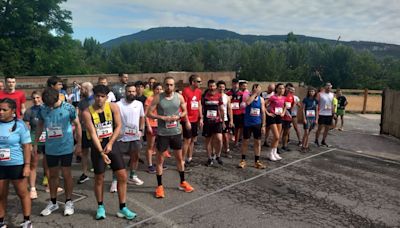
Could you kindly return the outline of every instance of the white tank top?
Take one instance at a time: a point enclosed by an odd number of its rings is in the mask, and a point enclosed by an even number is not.
[[[222,98],[224,113],[224,121],[228,121],[227,105],[228,99],[228,95],[224,94],[222,94]]]
[[[333,102],[334,94],[330,92],[328,93],[324,92],[320,92],[319,110],[319,115],[324,116],[332,116]]]

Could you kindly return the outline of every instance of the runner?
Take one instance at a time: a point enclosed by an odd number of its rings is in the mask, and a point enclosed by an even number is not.
[[[36,188],[37,166],[39,158],[39,153],[43,153],[42,165],[44,170],[44,177],[46,180],[49,175],[45,156],[44,144],[46,136],[45,130],[42,134],[38,144],[38,153],[32,153],[31,161],[29,181],[30,187],[30,198],[35,199],[38,197]],[[38,117],[38,113],[42,105],[42,98],[38,91],[33,91],[31,97],[33,101],[33,106],[28,109],[25,114],[23,119],[27,125],[30,129],[31,140],[34,141],[35,133],[37,125],[39,120]]]
[[[301,152],[308,152],[310,151],[308,139],[311,132],[314,128],[319,115],[318,105],[318,101],[316,98],[316,89],[314,88],[309,88],[308,90],[307,97],[304,98],[302,102],[303,104],[303,108],[302,108],[304,116],[303,120],[304,124],[303,129],[304,127],[304,133],[302,143]]]
[[[185,162],[186,170],[191,163],[193,155],[194,143],[197,139],[198,133],[198,127],[203,128],[203,117],[201,100],[202,92],[199,88],[201,84],[201,79],[198,75],[192,74],[189,78],[189,83],[190,85],[184,88],[182,94],[187,106],[187,114],[185,118],[181,121],[184,141],[183,146],[182,155]]]
[[[82,132],[82,149],[81,158],[82,174],[79,178],[77,183],[79,184],[83,184],[85,182],[89,180],[88,174],[89,156],[89,150],[91,146],[91,140],[88,139],[87,135],[87,131],[85,126],[84,119],[82,115],[83,111],[93,104],[94,100],[93,91],[93,85],[89,82],[84,82],[81,86],[81,91],[80,93],[82,97],[80,102],[78,104],[78,115],[80,122],[81,120]]]
[[[73,81],[73,86],[71,92],[72,92],[71,101],[73,106],[76,107],[77,107],[78,104],[80,100],[81,95],[80,93],[81,89],[81,85],[75,81]]]
[[[341,121],[340,124],[340,128],[337,130],[342,131],[343,131],[344,120],[345,110],[345,109],[348,104],[347,98],[344,96],[343,96],[341,88],[336,90],[336,95],[338,100],[337,115],[338,116],[336,120],[335,121],[335,128],[336,128],[339,116]]]
[[[32,227],[32,224],[30,220],[31,210],[31,201],[28,190],[27,178],[30,174],[31,152],[31,139],[29,131],[23,121],[19,120],[14,116],[16,113],[16,102],[9,98],[0,99],[0,180],[0,227],[7,227],[4,221],[9,190],[9,182],[12,183],[19,198],[22,206],[22,210],[24,221],[20,226],[23,227]]]
[[[111,89],[114,94],[116,98],[116,101],[118,101],[125,96],[125,87],[128,82],[128,74],[124,73],[119,73],[119,83],[112,86],[112,89]]]
[[[266,120],[273,134],[273,139],[271,145],[271,150],[269,154],[268,153],[268,158],[272,161],[276,161],[282,159],[277,152],[277,148],[279,143],[280,136],[282,129],[282,118],[286,112],[285,99],[284,92],[285,94],[285,86],[281,83],[277,83],[275,91],[275,95],[271,96],[268,101],[266,105],[267,120]]]
[[[333,118],[335,114],[334,111],[334,106],[333,101],[334,95],[331,91],[332,87],[331,83],[327,82],[325,85],[324,90],[320,92],[317,96],[319,112],[318,124],[318,128],[316,132],[315,144],[316,142],[317,146],[320,146],[319,141],[319,137],[322,130],[323,129],[324,129],[323,136],[321,143],[321,145],[328,147],[330,146],[326,143],[326,140],[329,130],[332,126],[333,122]]]
[[[283,128],[282,137],[282,150],[288,151],[292,151],[291,150],[288,146],[288,142],[290,131],[292,120],[292,116],[291,112],[292,108],[294,105],[294,98],[293,93],[294,89],[291,85],[287,85],[285,91],[286,91],[285,100],[285,106],[286,110],[282,119],[282,130]]]
[[[151,96],[153,96],[153,88],[155,83],[157,82],[155,78],[154,77],[150,77],[148,80],[148,88],[145,88],[144,93],[143,91],[144,96],[148,97],[147,98]]]
[[[302,144],[299,127],[298,126],[298,120],[297,116],[298,112],[298,109],[301,108],[300,98],[298,96],[294,95],[295,93],[295,89],[294,87],[290,87],[292,88],[290,89],[292,93],[294,98],[294,103],[291,112],[292,118],[292,122],[294,130],[295,130],[298,141],[298,146],[302,147]]]
[[[223,135],[223,151],[228,158],[232,158],[232,156],[230,153],[230,148],[229,146],[231,134],[231,130],[232,130],[234,126],[233,121],[233,114],[232,110],[230,97],[226,94],[225,93],[226,88],[226,84],[224,81],[220,81],[217,83],[218,91],[221,93],[222,97],[223,106],[224,112],[224,117],[225,127],[222,131]]]
[[[106,218],[105,208],[103,202],[104,172],[105,174],[106,165],[110,165],[110,166],[117,178],[118,182],[119,211],[118,211],[116,216],[130,220],[136,217],[135,213],[129,210],[126,206],[127,178],[123,157],[120,151],[116,150],[113,146],[114,143],[119,137],[122,127],[119,109],[117,104],[107,102],[107,95],[109,91],[108,87],[103,85],[97,85],[93,88],[94,98],[94,103],[82,112],[86,128],[92,141],[91,154],[91,159],[93,164],[95,176],[95,193],[98,204],[96,215],[97,220]]]
[[[264,99],[260,96],[261,92],[261,86],[258,84],[254,84],[252,88],[252,92],[246,100],[246,108],[244,120],[243,141],[241,148],[242,159],[238,166],[241,168],[245,168],[246,164],[246,155],[248,148],[248,143],[251,136],[253,134],[254,142],[254,146],[255,162],[254,167],[258,169],[264,169],[267,167],[260,162],[261,144],[261,137],[265,132],[266,119],[265,112],[265,106]]]
[[[179,189],[186,192],[192,192],[194,189],[189,183],[185,181],[184,164],[182,156],[182,139],[181,141],[182,134],[179,120],[186,115],[186,105],[183,97],[179,94],[175,92],[175,80],[171,77],[167,76],[164,80],[165,92],[155,96],[151,105],[146,114],[150,118],[158,120],[157,139],[157,168],[156,166],[157,174],[157,182],[158,186],[155,193],[156,198],[165,198],[164,189],[162,182],[162,175],[164,158],[163,153],[165,151],[170,147],[174,151],[180,178],[180,182]],[[154,114],[154,110],[157,110],[157,114]],[[181,109],[181,112],[178,110]]]
[[[232,89],[226,93],[228,94],[226,95],[230,96],[231,100],[231,106],[233,114],[234,132],[234,145],[237,146],[243,130],[244,114],[242,109],[240,108],[243,101],[243,95],[242,91],[239,90],[239,80],[237,79],[232,79]]]
[[[130,160],[129,164],[130,172],[128,182],[138,185],[142,185],[144,183],[141,179],[140,180],[135,172],[138,168],[139,154],[142,147],[141,140],[140,140],[143,134],[144,128],[144,109],[142,103],[138,100],[136,100],[136,88],[134,83],[128,83],[125,88],[126,90],[126,96],[117,102],[119,109],[122,123],[122,127],[121,138],[119,138],[116,144],[116,149],[122,154],[126,153],[130,155]]]
[[[25,105],[26,99],[24,91],[16,90],[16,80],[15,76],[6,76],[5,78],[6,83],[6,87],[5,90],[0,91],[0,99],[9,98],[15,101],[16,103],[16,115],[19,120],[24,113],[25,113],[26,109]]]
[[[98,83],[96,84],[101,85],[109,86],[108,85],[107,77],[103,76],[99,76],[98,79]],[[107,96],[107,101],[110,102],[115,102],[116,100],[116,98],[113,92],[111,91],[110,91]]]
[[[44,106],[40,109],[38,114],[39,120],[36,130],[34,146],[34,153],[37,153],[38,149],[38,143],[43,130],[46,129],[46,138],[45,147],[47,164],[49,168],[49,173],[50,177],[49,181],[50,193],[50,200],[47,206],[41,213],[42,216],[50,215],[51,213],[59,208],[58,204],[56,200],[57,196],[57,189],[59,185],[59,179],[60,163],[64,181],[65,197],[66,195],[64,214],[66,216],[74,214],[74,206],[72,200],[73,181],[71,173],[71,166],[74,148],[74,138],[71,123],[75,125],[75,138],[77,142],[75,148],[75,153],[80,154],[82,145],[81,144],[81,126],[74,107],[72,105],[60,100],[59,97],[59,91],[49,87],[44,89],[42,96]]]
[[[274,95],[275,93],[275,83],[272,83],[268,85],[268,87],[267,91],[262,94],[263,98],[264,98],[265,104],[267,104],[270,97]],[[271,146],[268,143],[269,134],[270,130],[270,127],[267,123],[265,136],[264,140],[264,142],[263,146],[267,147]]]
[[[202,101],[203,109],[204,123],[202,135],[206,138],[205,143],[208,159],[206,165],[211,166],[214,164],[213,160],[217,160],[218,164],[223,165],[223,162],[221,158],[222,142],[222,129],[227,128],[224,121],[224,110],[223,106],[222,95],[217,90],[216,82],[213,80],[209,80],[207,84],[208,84],[208,90],[204,97]]]
[[[157,129],[158,125],[157,123],[157,119],[153,119],[148,117],[146,117],[146,132],[147,142],[146,157],[148,164],[148,172],[151,173],[156,173],[156,169],[152,162],[152,155],[156,153],[155,142],[157,134]],[[161,93],[162,91],[162,85],[159,83],[155,83],[153,86],[153,95],[147,98],[145,104],[145,113],[147,113],[150,106],[155,96]],[[157,116],[157,110],[155,109],[153,114]]]
[[[56,89],[59,93],[59,99],[66,102],[66,93],[63,92],[63,87],[64,87],[62,79],[56,76],[52,76],[48,78],[47,83],[47,87],[50,87]]]

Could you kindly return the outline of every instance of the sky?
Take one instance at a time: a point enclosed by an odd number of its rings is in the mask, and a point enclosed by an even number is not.
[[[337,40],[340,35],[342,41],[358,40],[400,44],[400,0],[377,0],[373,1],[361,0],[244,0],[146,0],[68,0],[61,7],[72,12],[72,24],[74,32],[73,38],[83,40],[89,37],[93,37],[102,43],[111,39],[156,27],[176,27],[187,26],[204,28],[225,29],[242,34],[263,35],[283,35],[291,32],[298,34]]]

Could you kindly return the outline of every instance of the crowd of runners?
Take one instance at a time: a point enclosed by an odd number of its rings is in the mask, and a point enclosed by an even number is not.
[[[106,219],[106,208],[104,204],[104,174],[109,167],[113,172],[110,191],[118,194],[119,206],[116,216],[130,220],[137,216],[126,204],[127,184],[141,185],[145,182],[138,177],[138,166],[141,161],[147,165],[147,172],[156,176],[155,198],[162,198],[166,196],[162,178],[165,159],[174,156],[180,180],[177,187],[188,194],[195,190],[186,180],[186,174],[193,168],[195,148],[198,144],[197,138],[200,131],[205,140],[206,155],[196,155],[197,163],[203,163],[207,166],[218,166],[225,165],[223,159],[232,159],[231,147],[238,147],[242,156],[237,162],[239,168],[243,169],[249,166],[246,160],[249,148],[249,140],[253,137],[254,162],[252,166],[257,169],[265,169],[268,162],[261,159],[262,146],[266,147],[266,157],[273,162],[283,159],[283,152],[292,150],[288,147],[289,137],[292,126],[296,134],[298,150],[304,153],[310,152],[309,136],[315,127],[315,145],[330,147],[327,143],[328,131],[336,127],[338,120],[341,121],[338,130],[343,130],[343,118],[347,101],[338,88],[334,95],[330,82],[321,88],[309,88],[306,96],[302,99],[298,98],[293,84],[271,83],[264,92],[260,84],[255,84],[248,90],[246,81],[233,79],[229,91],[225,81],[208,80],[205,91],[201,91],[202,80],[200,76],[194,74],[189,77],[189,85],[181,90],[177,90],[174,77],[165,77],[160,83],[151,77],[147,82],[137,81],[133,83],[128,81],[128,75],[120,73],[118,83],[109,88],[106,77],[99,77],[96,86],[89,82],[74,82],[72,87],[65,92],[62,79],[55,76],[48,78],[46,88],[42,91],[34,91],[31,95],[33,105],[27,109],[25,105],[26,100],[24,91],[16,90],[16,78],[11,76],[5,77],[5,83],[0,82],[0,228],[6,227],[5,216],[10,181],[15,188],[22,205],[24,220],[21,227],[33,227],[30,218],[32,201],[38,197],[36,186],[39,155],[42,154],[43,182],[51,199],[39,215],[47,216],[58,209],[57,192],[65,191],[65,198],[64,216],[74,215],[74,205],[71,199],[74,186],[71,168],[74,154],[81,164],[82,172],[77,183],[82,184],[89,180],[89,173],[92,167],[94,174],[94,192],[97,202],[97,210],[93,212],[96,219]],[[303,117],[303,133],[299,129],[297,116],[301,112]],[[145,162],[139,158],[143,150],[145,154]],[[64,186],[60,187],[60,171],[63,179]],[[129,158],[129,163],[123,162],[126,154]]]

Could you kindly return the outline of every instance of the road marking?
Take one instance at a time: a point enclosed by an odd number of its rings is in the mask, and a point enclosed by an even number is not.
[[[262,173],[250,178],[231,184],[215,191],[206,194],[199,197],[186,202],[154,215],[148,218],[135,223],[128,226],[125,228],[129,228],[137,226],[164,215],[179,209],[193,203],[203,199],[214,195],[221,192],[239,185],[242,184],[246,183],[268,174],[282,169],[295,164],[323,154],[328,153],[334,150],[336,150],[336,148],[331,148],[331,149],[300,159],[282,166],[276,168],[271,170],[268,170]]]
[[[400,165],[400,162],[395,161],[383,158],[381,158],[374,156],[363,153],[361,152],[363,151],[357,152],[359,151],[353,151],[341,149],[336,149],[337,151],[353,154],[361,156],[366,157],[377,160],[389,163],[394,163],[392,164]]]
[[[135,204],[143,209],[149,214],[153,216],[155,216],[159,217],[157,219],[161,220],[161,222],[165,224],[169,227],[170,227],[178,228],[182,226],[179,226],[178,224],[171,220],[161,215],[157,216],[157,215],[158,212],[154,210],[146,205],[137,200],[133,199],[135,198],[129,197],[127,195],[127,200],[132,203]]]

